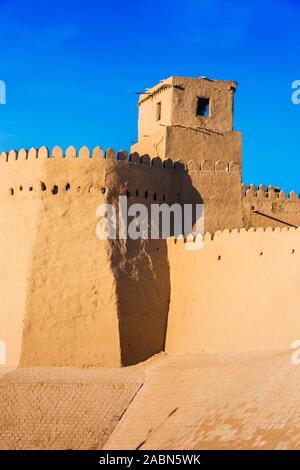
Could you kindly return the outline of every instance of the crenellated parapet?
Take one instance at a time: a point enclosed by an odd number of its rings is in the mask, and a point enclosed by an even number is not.
[[[44,146],[38,149],[34,148],[2,152],[0,156],[0,172],[2,176],[0,183],[0,192],[3,204],[7,197],[12,201],[18,198],[41,196],[43,200],[54,195],[58,198],[67,193],[69,198],[78,197],[88,193],[92,201],[100,192],[107,201],[122,195],[130,195],[130,201],[148,202],[187,203],[193,204],[204,203],[206,207],[206,230],[213,231],[227,227],[241,226],[241,210],[236,210],[240,205],[240,188],[241,168],[235,161],[218,160],[214,163],[208,160],[203,160],[199,163],[193,160],[185,162],[180,159],[174,161],[170,158],[162,159],[158,156],[141,155],[136,152],[129,154],[124,150],[116,151],[111,148],[104,150],[98,146],[92,150],[85,146],[77,150],[73,145],[64,150],[57,145],[51,151]]]
[[[242,193],[243,197],[252,201],[256,199],[262,199],[266,198],[269,200],[278,200],[282,201],[289,200],[297,201],[300,197],[295,191],[291,191],[288,195],[285,191],[271,185],[267,187],[262,184],[258,186],[251,184],[248,187],[245,183],[242,186]]]
[[[218,230],[214,233],[207,232],[204,234],[203,243],[210,243],[223,238],[225,240],[229,237],[239,237],[248,236],[250,240],[253,234],[274,234],[274,236],[280,233],[284,233],[288,232],[292,237],[295,232],[298,232],[298,237],[300,237],[300,227],[271,227],[269,226],[265,228],[261,227],[255,228],[256,227],[247,228],[237,228],[231,229]],[[188,243],[194,244],[198,242],[196,235],[183,236],[185,235],[178,235],[180,236],[172,237],[168,238],[168,245],[170,246],[175,245],[179,247],[186,247]]]
[[[173,160],[170,158],[163,159],[158,156],[154,157],[147,155],[141,155],[135,152],[129,154],[126,150],[115,151],[112,147],[105,150],[98,146],[91,150],[86,145],[77,150],[74,146],[70,146],[64,151],[60,146],[56,146],[50,151],[47,147],[43,146],[37,149],[33,147],[28,150],[23,148],[18,151],[13,149],[8,152],[3,151],[0,155],[0,164],[21,161],[30,161],[48,159],[57,159],[62,158],[65,162],[69,159],[96,159],[106,161],[116,161],[121,162],[126,161],[132,163],[139,163],[149,166],[178,169],[180,170],[184,169],[194,171],[213,171],[218,172],[241,173],[240,165],[234,161],[227,162],[219,160],[214,163],[208,160],[203,160],[199,163],[193,160],[189,160],[186,164],[182,159]]]
[[[266,187],[263,185],[256,186],[252,184],[248,187],[244,183],[241,187],[242,201],[243,219],[245,227],[264,227],[271,226],[275,227],[290,226],[300,226],[300,197],[296,192],[292,191],[288,194],[276,187],[272,186]]]
[[[98,146],[91,150],[86,145],[77,150],[74,146],[70,146],[64,151],[60,146],[56,146],[50,151],[47,147],[43,146],[37,149],[33,147],[28,150],[23,148],[18,151],[16,150],[11,150],[8,152],[2,152],[0,155],[0,163],[20,161],[42,159],[55,159],[60,158],[64,160],[67,159],[96,159],[106,161],[112,160],[115,161],[127,161],[133,163],[138,163],[150,166],[159,166],[167,168],[180,168],[179,162],[168,159],[163,160],[158,157],[151,158],[147,155],[140,155],[136,152],[128,154],[126,150],[115,151],[112,147],[104,151],[100,146]]]
[[[163,193],[167,199],[167,192],[171,192],[172,180],[181,178],[182,172],[186,170],[184,165],[181,161],[163,160],[158,157],[151,158],[147,155],[140,155],[136,152],[129,154],[124,150],[116,151],[110,147],[105,151],[99,146],[91,150],[85,146],[78,150],[72,146],[68,147],[65,151],[57,145],[51,151],[45,147],[9,151],[0,153],[0,172],[2,176],[0,184],[0,193],[5,197],[29,194],[33,196],[39,192],[44,198],[49,194],[59,195],[68,192],[70,197],[74,194],[93,193],[100,191],[108,197],[112,191],[115,196],[126,194],[129,190],[131,197],[150,192],[154,194]]]

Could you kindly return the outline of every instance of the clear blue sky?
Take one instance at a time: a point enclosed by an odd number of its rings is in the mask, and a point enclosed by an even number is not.
[[[236,80],[239,84],[235,103],[235,129],[243,131],[244,155],[244,182],[279,185],[288,191],[293,189],[300,193],[300,151],[299,147],[300,107],[291,104],[291,83],[300,78],[300,0],[245,1],[207,0],[178,0],[78,1],[56,0],[34,1],[0,0],[1,40],[0,79],[7,83],[7,104],[0,107],[0,150],[45,145],[51,148],[57,144],[63,147],[87,145],[128,149],[137,136],[137,97],[133,92],[142,90],[171,75],[196,76],[204,75],[213,78]]]

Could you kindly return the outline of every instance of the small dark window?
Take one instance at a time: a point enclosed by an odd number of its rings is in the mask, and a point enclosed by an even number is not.
[[[209,108],[210,100],[206,98],[200,97],[197,98],[197,103],[196,116],[201,116],[208,117],[209,115]]]
[[[55,195],[58,193],[58,186],[56,185],[54,185],[52,189],[52,194]]]
[[[156,119],[158,122],[161,118],[161,102],[158,102],[156,105]]]
[[[40,183],[41,189],[42,191],[46,191],[47,188],[46,187],[45,183],[43,182]]]
[[[70,185],[68,182],[66,185],[66,189],[65,187],[66,191],[66,192],[70,192]]]

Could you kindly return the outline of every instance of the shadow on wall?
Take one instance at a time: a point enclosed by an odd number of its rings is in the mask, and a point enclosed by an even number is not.
[[[26,284],[26,307],[22,338],[21,366],[100,366],[115,367],[137,363],[163,350],[165,345],[170,297],[170,275],[166,240],[99,240],[96,235],[96,210],[100,203],[118,203],[118,196],[128,194],[128,204],[142,202],[148,206],[152,203],[202,204],[202,199],[184,168],[156,166],[150,163],[121,161],[114,159],[67,158],[45,159],[36,172],[37,182],[33,183],[34,190],[15,197],[15,204],[24,204],[30,212],[33,196],[37,202],[34,245],[31,253]],[[44,186],[40,185],[41,174]],[[54,183],[57,190],[53,192]]]
[[[112,242],[111,263],[116,281],[121,358],[122,365],[126,366],[138,363],[165,349],[165,345],[170,298],[170,274],[166,239],[154,240],[128,240],[116,240]],[[176,173],[174,171],[168,174],[169,185],[165,202],[170,205],[179,202],[183,209],[183,204],[203,204],[202,197],[192,185],[191,179],[185,170]],[[128,208],[132,203],[141,202],[147,205],[149,211],[152,200],[138,200],[128,197]],[[174,235],[174,227],[171,222],[171,235]],[[155,203],[163,203],[162,200]],[[193,219],[193,225],[197,221]]]

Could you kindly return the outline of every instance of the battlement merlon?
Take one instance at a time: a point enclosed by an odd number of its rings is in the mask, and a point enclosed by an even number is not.
[[[204,77],[196,78],[191,78],[172,76],[141,94],[138,103],[139,112],[138,125],[138,142],[132,146],[132,150],[143,154],[147,153],[151,156],[157,155],[163,158],[184,159],[183,150],[193,159],[198,160],[208,159],[214,163],[218,160],[228,159],[241,165],[242,140],[241,133],[233,131],[233,122],[234,94],[238,85],[235,81],[212,80]]]

